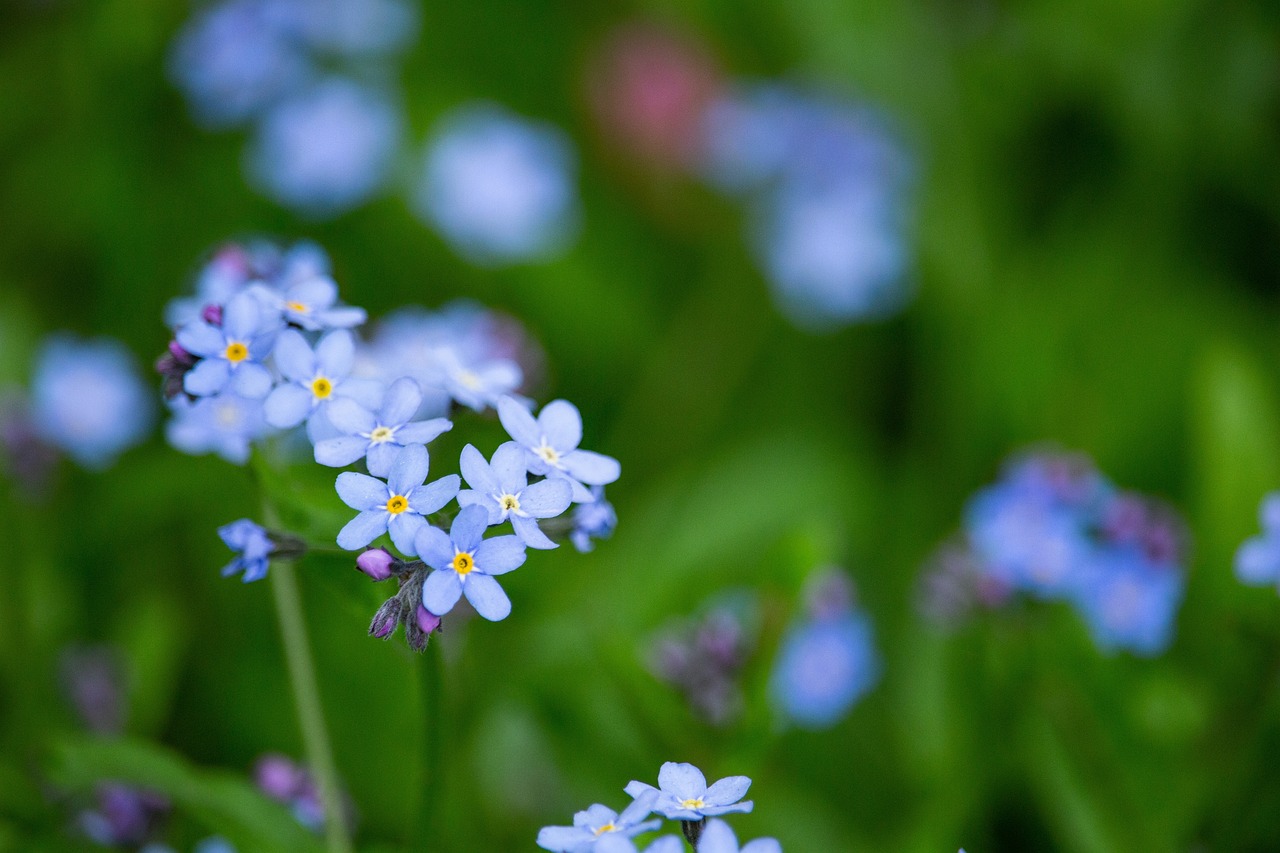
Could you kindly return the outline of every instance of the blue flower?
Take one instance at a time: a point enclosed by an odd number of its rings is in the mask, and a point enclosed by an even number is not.
[[[335,399],[330,405],[327,418],[343,436],[316,442],[314,455],[317,463],[333,467],[344,467],[364,457],[370,474],[380,477],[387,476],[393,460],[402,447],[414,444],[425,445],[453,427],[445,417],[410,423],[422,402],[422,393],[416,381],[408,377],[402,377],[391,384],[376,416],[351,399]]]
[[[1049,499],[1044,492],[1007,480],[981,491],[970,502],[966,515],[966,526],[971,542],[992,576],[1008,587],[1029,592],[1041,598],[1060,597],[1067,592],[1081,566],[1089,557],[1093,546],[1084,527],[1088,518],[1075,508]]]
[[[481,505],[487,510],[490,526],[510,520],[515,533],[529,548],[550,549],[559,547],[539,529],[536,519],[555,517],[564,512],[572,503],[572,488],[565,480],[546,479],[532,485],[527,484],[526,453],[516,442],[506,442],[495,451],[491,466],[474,446],[468,444],[461,453],[461,474],[471,488],[461,491],[458,496],[460,506]]]
[[[336,305],[338,294],[337,284],[326,274],[303,275],[297,280],[283,282],[283,290],[269,290],[273,305],[287,322],[309,331],[351,328],[363,324],[367,318],[365,310],[357,307]]]
[[[1142,656],[1154,656],[1166,650],[1172,641],[1176,614],[1181,601],[1184,583],[1181,573],[1171,566],[1154,564],[1137,548],[1110,547],[1099,549],[1091,563],[1083,569],[1076,588],[1075,601],[1098,647],[1105,651],[1126,650]]]
[[[1238,578],[1244,583],[1252,585],[1280,585],[1280,492],[1273,492],[1263,499],[1259,512],[1262,533],[1247,540],[1237,550],[1235,561],[1235,570]]]
[[[108,339],[81,341],[59,334],[48,340],[37,355],[32,385],[30,418],[32,430],[40,440],[61,449],[88,468],[101,469],[111,464],[120,453],[143,440],[152,428],[155,410],[150,391],[140,378],[134,361],[128,351],[118,342]]]
[[[264,578],[268,571],[270,554],[274,549],[274,544],[266,530],[249,519],[241,519],[217,529],[218,534],[225,544],[238,555],[222,569],[222,577],[228,577],[239,572],[243,572],[243,581],[247,583]]]
[[[306,0],[302,5],[307,12],[303,25],[303,34],[309,45],[319,52],[358,59],[383,56],[403,51],[412,45],[418,34],[420,16],[417,7],[403,0]]]
[[[320,217],[334,216],[365,201],[384,184],[399,146],[402,120],[397,104],[388,93],[342,78],[329,78],[277,104],[262,118],[245,158],[250,180],[275,201],[301,212]]]
[[[881,667],[874,648],[871,625],[865,616],[855,611],[833,618],[813,619],[790,629],[784,638],[770,678],[770,693],[775,704],[788,719],[805,728],[824,728],[836,724],[848,711],[878,680]]]
[[[513,439],[526,450],[526,463],[530,473],[567,480],[573,488],[573,500],[580,503],[593,501],[592,495],[585,485],[606,485],[617,480],[620,475],[620,466],[617,460],[597,453],[578,449],[582,434],[581,417],[576,407],[564,400],[552,401],[544,407],[536,420],[527,409],[510,396],[497,401],[501,423]]]
[[[495,105],[480,104],[461,108],[443,120],[428,143],[421,183],[414,199],[415,210],[462,255],[476,264],[494,266],[549,258],[562,252],[576,235],[579,216],[575,182],[575,160],[571,144],[563,132],[547,124],[525,120]]]
[[[388,532],[397,549],[407,556],[415,555],[415,536],[427,526],[423,516],[438,511],[454,498],[460,486],[459,475],[449,475],[428,485],[424,485],[429,469],[429,457],[426,448],[420,445],[412,445],[401,449],[392,465],[386,482],[364,474],[345,472],[338,475],[335,486],[339,495],[346,505],[361,512],[338,533],[337,544],[345,550],[357,550],[367,545],[384,532]]]
[[[782,848],[778,841],[772,838],[755,839],[739,848],[737,839],[731,828],[723,820],[709,820],[703,830],[697,846],[697,853],[782,853]]]
[[[608,846],[601,846],[603,839],[608,837],[629,839],[637,835],[657,829],[661,824],[660,820],[646,820],[652,812],[652,806],[657,794],[653,791],[648,791],[638,797],[620,813],[600,804],[595,804],[575,814],[573,826],[551,826],[541,829],[537,838],[538,846],[555,853],[585,853],[613,849]]]
[[[488,512],[481,506],[469,506],[462,509],[454,520],[449,534],[431,526],[424,526],[418,534],[417,547],[420,558],[435,570],[427,578],[423,586],[422,602],[429,612],[438,616],[447,614],[463,594],[481,616],[491,621],[500,621],[510,613],[511,605],[507,596],[493,576],[508,573],[523,564],[526,558],[525,547],[516,536],[508,535],[482,539],[488,524]]]
[[[604,486],[594,486],[590,491],[593,500],[578,504],[573,515],[574,526],[570,534],[570,540],[579,552],[584,553],[592,551],[594,547],[592,540],[608,538],[616,528],[617,518],[614,508],[604,497]]]
[[[171,405],[175,417],[166,425],[166,436],[174,447],[184,452],[197,455],[212,452],[235,464],[243,464],[248,460],[250,443],[264,436],[267,431],[260,400],[250,400],[231,393],[224,393],[216,396],[200,398],[193,403],[179,397]]]
[[[262,362],[272,352],[278,327],[274,318],[266,317],[258,300],[251,293],[241,292],[232,297],[223,310],[221,327],[202,321],[192,322],[177,331],[176,340],[186,351],[202,358],[185,377],[184,390],[192,396],[201,397],[217,394],[226,388],[244,397],[255,399],[265,397],[272,388],[272,376]]]
[[[315,420],[322,418],[333,400],[343,397],[353,397],[368,401],[378,389],[376,384],[366,380],[348,378],[354,362],[355,344],[352,334],[345,330],[330,331],[321,337],[314,350],[297,330],[289,329],[280,334],[274,353],[274,363],[287,381],[277,386],[264,401],[264,413],[268,423],[278,428],[292,428],[307,419],[309,434],[315,436]]]
[[[465,353],[454,347],[447,347],[437,350],[433,372],[439,383],[453,400],[476,411],[495,406],[501,398],[514,392],[521,384],[523,377],[520,366],[510,359],[467,359]]]
[[[724,777],[709,787],[702,772],[692,764],[665,762],[660,769],[657,789],[650,785],[634,780],[625,787],[626,793],[637,799],[649,792],[657,792],[652,805],[653,810],[671,819],[686,821],[697,821],[703,818],[731,813],[748,813],[754,808],[752,801],[740,801],[751,785],[751,780],[744,776]]]

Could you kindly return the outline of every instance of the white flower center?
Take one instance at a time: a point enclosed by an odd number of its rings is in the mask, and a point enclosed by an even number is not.
[[[535,453],[547,462],[550,466],[560,468],[559,457],[559,453],[547,443],[545,437],[541,445],[534,450]]]
[[[394,438],[395,430],[394,428],[378,425],[368,436],[373,443],[378,444],[389,442]]]

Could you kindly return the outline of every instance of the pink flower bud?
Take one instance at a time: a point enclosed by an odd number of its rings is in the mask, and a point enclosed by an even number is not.
[[[438,629],[441,623],[441,617],[437,616],[429,611],[420,604],[417,609],[416,617],[419,628],[428,635]]]
[[[384,548],[368,549],[356,558],[356,567],[375,581],[382,581],[397,573],[401,563]]]

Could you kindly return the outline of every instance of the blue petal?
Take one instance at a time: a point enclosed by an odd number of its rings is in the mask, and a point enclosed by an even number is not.
[[[407,511],[391,516],[388,523],[388,531],[395,547],[407,556],[416,556],[416,536],[428,525],[422,517]]]
[[[345,306],[312,313],[315,318],[321,326],[329,328],[349,328],[363,324],[367,318],[367,314],[364,309],[352,306]]]
[[[451,538],[454,545],[459,551],[473,552],[480,544],[484,532],[488,525],[488,515],[484,507],[476,505],[462,509],[453,521],[451,529]]]
[[[346,330],[336,330],[325,334],[317,344],[315,354],[317,369],[326,376],[332,378],[344,378],[350,374],[354,362],[355,344],[353,334]]]
[[[1257,585],[1276,583],[1280,578],[1280,543],[1264,537],[1254,537],[1244,542],[1237,551],[1235,562],[1236,574],[1243,583]]]
[[[543,827],[538,834],[536,843],[540,847],[554,853],[575,853],[582,846],[595,840],[595,836],[591,831],[576,827],[558,826]]]
[[[500,575],[510,572],[522,565],[526,558],[525,546],[517,536],[505,535],[486,539],[474,549],[475,566],[478,571],[491,575]],[[456,522],[454,540],[457,541]],[[473,550],[468,548],[460,550]]]
[[[527,486],[527,450],[515,442],[506,442],[499,446],[493,455],[491,468],[500,486],[500,491],[518,492]]]
[[[472,444],[467,444],[462,450],[460,458],[460,468],[462,476],[470,487],[485,493],[498,493],[502,490],[493,472],[481,453]]]
[[[705,824],[698,847],[699,853],[739,853],[738,842],[730,827],[725,822],[718,820],[712,820]]]
[[[782,848],[779,842],[773,838],[761,838],[749,842],[741,848],[740,853],[782,853]]]
[[[435,418],[429,420],[404,424],[396,430],[395,440],[403,445],[414,444],[426,444],[448,431],[452,428],[452,422],[445,418]]]
[[[203,360],[196,364],[194,368],[185,375],[183,385],[185,391],[192,396],[208,396],[220,392],[225,386],[230,376],[230,366],[225,360],[213,358]]]
[[[458,493],[460,485],[460,479],[458,475],[449,475],[426,485],[414,487],[407,495],[410,507],[415,512],[425,515],[438,511],[451,501]]]
[[[617,822],[620,826],[631,826],[640,822],[651,814],[653,804],[657,796],[657,791],[651,789],[640,794],[619,814]]]
[[[381,423],[388,426],[397,426],[407,423],[419,409],[422,401],[422,392],[417,382],[412,377],[400,377],[388,387],[377,417]]]
[[[449,569],[433,571],[427,578],[423,586],[422,601],[427,610],[438,616],[442,616],[448,613],[457,602],[462,593],[462,583],[457,573]]]
[[[333,305],[337,297],[337,286],[332,280],[324,276],[312,276],[289,287],[285,295],[285,301],[294,302],[305,305],[309,312],[326,309]]]
[[[706,792],[707,788],[705,777],[699,769],[691,764],[685,763],[665,762],[660,769],[658,780],[661,791],[671,795],[678,800],[693,799],[699,798]]]
[[[541,441],[541,434],[538,426],[531,414],[519,403],[513,398],[505,396],[499,399],[497,407],[500,421],[511,437],[518,443],[530,448],[537,447]]]
[[[554,400],[542,408],[537,420],[540,430],[550,446],[562,454],[575,450],[581,441],[582,433],[582,422],[578,409],[566,400]]]
[[[646,792],[651,791],[656,793],[658,789],[651,785],[635,780],[631,780],[624,788],[625,793],[634,798],[638,798]]]
[[[225,335],[228,339],[246,342],[258,333],[261,320],[261,313],[258,301],[252,294],[242,291],[228,301],[223,310],[222,325]]]
[[[418,556],[432,568],[452,572],[451,566],[455,555],[455,550],[449,537],[445,532],[435,527],[428,526],[419,531],[415,547]]]
[[[667,835],[657,839],[645,849],[644,853],[683,853],[685,848],[683,839],[673,835]],[[779,849],[778,853],[782,853]]]
[[[591,485],[606,485],[617,480],[620,475],[620,464],[616,459],[590,451],[577,450],[561,456],[561,463],[568,474],[583,483]]]
[[[226,345],[225,337],[221,329],[203,322],[198,321],[184,326],[178,330],[175,337],[179,345],[188,352],[204,358],[218,356],[222,354]]]
[[[345,550],[357,550],[367,545],[387,530],[387,522],[390,514],[383,510],[368,510],[360,513],[351,521],[347,523],[339,533],[337,539],[337,544]]]
[[[264,402],[264,414],[268,423],[279,428],[291,428],[298,425],[311,413],[314,396],[303,388],[295,384],[285,384],[274,389]]]
[[[337,438],[324,440],[317,443],[314,448],[314,460],[319,464],[331,467],[344,467],[353,463],[364,457],[369,449],[369,444],[367,440],[356,436],[345,436]]]
[[[459,491],[457,498],[460,507],[466,507],[474,505],[480,505],[488,511],[488,522],[490,526],[500,523],[504,520],[502,516],[502,511],[494,499],[478,491],[468,489]]]
[[[316,371],[315,359],[311,348],[301,333],[293,329],[287,329],[278,336],[273,353],[275,365],[286,378],[295,382],[308,382],[313,379]]]
[[[406,495],[411,489],[424,483],[429,470],[429,457],[426,448],[420,445],[411,445],[400,450],[391,468],[388,479],[388,484],[393,494]]]
[[[722,806],[737,803],[747,792],[750,787],[752,780],[745,776],[731,776],[719,780],[710,786],[702,798],[709,806]]]
[[[336,479],[335,486],[339,496],[347,506],[359,510],[369,510],[377,508],[385,511],[385,507],[390,495],[386,484],[375,478],[355,472],[342,472]]]
[[[510,600],[497,581],[488,575],[472,572],[463,585],[463,592],[478,614],[490,621],[500,621],[510,614],[511,610]]]
[[[242,396],[249,399],[261,399],[269,393],[273,384],[271,373],[262,365],[255,362],[244,362],[232,371],[230,382],[231,389]]]
[[[541,550],[549,550],[557,548],[558,544],[547,537],[541,530],[533,518],[511,515],[510,519],[515,535],[528,547]]]
[[[753,801],[744,801],[735,804],[725,805],[706,805],[699,809],[700,813],[706,816],[714,816],[732,813],[750,813],[753,809]]]
[[[561,515],[571,504],[573,493],[569,482],[563,479],[555,478],[541,481],[523,490],[519,495],[520,511],[536,518],[547,518]]]
[[[346,435],[359,435],[371,433],[377,424],[373,414],[351,398],[338,397],[330,400],[327,415],[332,425]]]
[[[366,459],[366,465],[370,473],[375,476],[384,478],[388,477],[392,466],[401,448],[397,445],[388,443],[380,443],[370,446]]]

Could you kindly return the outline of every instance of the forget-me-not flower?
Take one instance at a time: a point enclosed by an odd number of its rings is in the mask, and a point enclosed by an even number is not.
[[[297,280],[283,282],[282,289],[261,288],[261,292],[281,314],[287,322],[309,331],[350,328],[361,325],[368,318],[365,310],[356,306],[337,305],[338,291],[336,284],[326,273],[300,276]]]
[[[746,813],[752,810],[754,802],[741,800],[751,785],[751,780],[744,776],[724,777],[708,787],[705,777],[697,767],[687,763],[665,762],[660,769],[657,788],[636,780],[631,781],[625,788],[626,793],[637,799],[646,792],[657,791],[652,810],[672,819],[687,821],[698,821],[704,818],[731,813]]]
[[[603,486],[595,486],[589,491],[593,499],[588,502],[579,503],[575,508],[573,519],[574,526],[570,534],[570,540],[579,552],[588,553],[594,549],[593,539],[604,539],[612,535],[617,523],[617,515],[611,503],[606,500]]]
[[[232,297],[223,309],[221,327],[202,321],[192,322],[178,330],[175,340],[188,352],[202,358],[184,378],[184,390],[189,394],[198,397],[214,395],[226,388],[244,397],[255,399],[265,397],[272,388],[272,375],[261,362],[270,354],[276,338],[277,324],[270,318],[264,318],[260,303],[252,294],[241,292]]]
[[[449,419],[437,418],[415,422],[410,421],[421,405],[422,394],[416,380],[403,376],[391,384],[376,415],[351,399],[337,399],[331,403],[328,413],[329,422],[343,435],[317,442],[314,453],[317,463],[333,467],[344,467],[364,457],[370,474],[385,478],[396,455],[402,447],[414,444],[425,445],[453,427]]]
[[[510,359],[500,358],[487,358],[467,359],[460,349],[453,346],[437,349],[433,372],[448,395],[460,404],[477,411],[495,406],[502,397],[515,392],[523,380],[523,375],[519,365]]]
[[[1173,566],[1154,564],[1137,548],[1099,548],[1091,562],[1083,568],[1073,597],[1098,647],[1104,651],[1124,649],[1143,656],[1154,656],[1166,650],[1172,641],[1177,611],[1182,599],[1184,581],[1180,572]]]
[[[784,637],[770,679],[770,691],[773,701],[781,713],[798,725],[808,728],[826,728],[841,720],[855,702],[874,686],[880,675],[880,663],[874,647],[870,622],[864,614],[852,611],[833,618],[816,618],[790,629]]]
[[[731,828],[723,820],[716,819],[707,821],[697,845],[697,853],[782,853],[781,845],[775,838],[764,838],[753,840],[740,847],[736,837]]]
[[[318,342],[313,350],[301,333],[291,328],[280,334],[274,353],[274,363],[287,381],[277,386],[264,401],[264,412],[268,423],[278,428],[292,428],[307,419],[309,430],[314,436],[312,420],[324,414],[333,398],[352,397],[367,401],[372,399],[371,392],[378,392],[377,385],[367,380],[348,378],[354,361],[355,345],[353,335],[344,329],[327,332]]]
[[[567,480],[573,488],[573,499],[577,502],[589,502],[594,498],[585,485],[606,485],[617,480],[620,475],[620,466],[617,460],[607,456],[578,448],[582,435],[581,415],[574,405],[564,400],[555,400],[544,406],[536,419],[528,410],[513,398],[505,397],[498,401],[499,419],[513,440],[526,450],[528,470],[534,474]]]
[[[1265,497],[1260,506],[1259,515],[1262,533],[1245,541],[1238,549],[1235,558],[1235,570],[1238,578],[1244,583],[1252,585],[1280,585],[1280,492],[1273,492]]]
[[[172,445],[183,452],[196,455],[213,452],[233,464],[244,464],[248,459],[251,442],[264,436],[268,430],[262,411],[262,400],[250,400],[232,393],[224,393],[210,397],[204,397],[192,402],[182,397],[175,399],[171,405],[175,417],[166,425],[166,436]]]
[[[122,452],[145,438],[154,420],[154,406],[150,392],[138,374],[136,364],[124,346],[110,339],[79,341],[68,336],[58,335],[48,340],[37,355],[32,384],[29,418],[32,432],[43,442],[63,450],[84,466],[95,469],[105,468]]]
[[[401,449],[392,465],[386,482],[368,475],[346,471],[337,476],[336,487],[339,495],[346,505],[361,512],[338,533],[337,544],[347,551],[363,548],[384,532],[389,533],[394,544],[404,555],[416,555],[415,536],[428,526],[423,516],[438,511],[456,496],[461,483],[458,475],[449,475],[428,485],[424,485],[429,469],[429,457],[425,446],[413,445]]]
[[[539,529],[536,519],[555,517],[564,512],[572,503],[572,489],[568,482],[558,479],[545,479],[531,485],[527,484],[526,452],[516,442],[506,442],[495,451],[490,465],[473,445],[468,444],[461,453],[461,472],[470,489],[462,490],[457,497],[461,506],[479,505],[487,509],[490,526],[510,520],[516,535],[530,548],[549,549],[559,547]]]
[[[657,796],[656,791],[646,791],[619,813],[599,803],[575,814],[573,826],[551,826],[541,829],[537,838],[538,846],[555,853],[589,853],[609,848],[600,846],[600,841],[607,836],[623,838],[629,838],[659,828],[661,820],[646,820],[652,812],[653,803]]]
[[[219,528],[217,532],[222,541],[238,555],[222,569],[222,576],[227,577],[243,571],[243,582],[252,582],[265,577],[268,571],[270,554],[274,549],[274,544],[266,530],[246,517]]]
[[[422,560],[435,570],[427,577],[423,587],[422,603],[433,615],[442,616],[448,613],[463,594],[481,616],[491,621],[498,621],[510,614],[511,604],[506,594],[493,576],[507,573],[521,566],[526,559],[525,546],[516,536],[508,535],[482,539],[488,524],[488,514],[484,507],[470,506],[462,509],[453,521],[449,535],[431,526],[423,526],[418,534],[417,551]]]

